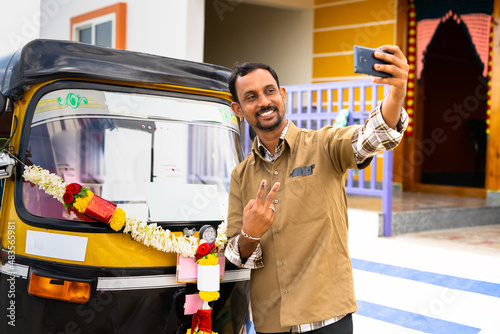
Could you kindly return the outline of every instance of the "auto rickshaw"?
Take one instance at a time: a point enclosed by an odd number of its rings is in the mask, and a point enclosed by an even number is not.
[[[218,229],[226,219],[228,190],[231,171],[242,159],[238,121],[230,109],[231,98],[226,81],[231,71],[219,66],[66,41],[34,40],[16,52],[0,57],[0,149],[1,207],[0,230],[1,249],[0,282],[0,333],[184,333],[191,327],[193,315],[186,311],[187,298],[198,293],[196,283],[179,281],[177,264],[182,255],[153,247],[144,240],[140,243],[122,230],[116,231],[94,217],[64,205],[46,191],[22,177],[26,167],[35,166],[68,184],[78,184],[137,220],[143,228],[170,232],[173,240],[197,236],[201,228]],[[219,333],[240,333],[245,331],[248,320],[249,299],[248,294],[249,270],[236,268],[227,263],[220,282],[220,298],[210,302],[212,330]]]

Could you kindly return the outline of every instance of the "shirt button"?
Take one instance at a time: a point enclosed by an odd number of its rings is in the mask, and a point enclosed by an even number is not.
[[[280,261],[279,264],[280,268],[281,267],[285,264],[284,263]]]
[[[275,229],[274,232],[276,234],[280,231],[277,229]]]
[[[277,170],[273,172],[275,173],[273,174],[278,175],[278,171]]]
[[[277,199],[275,199],[274,203],[277,204],[279,203],[279,200]]]
[[[288,290],[283,291],[286,293],[284,294],[288,294]]]

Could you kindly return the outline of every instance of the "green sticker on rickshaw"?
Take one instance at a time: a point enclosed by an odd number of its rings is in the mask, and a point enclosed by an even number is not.
[[[84,105],[88,104],[88,100],[86,97],[78,95],[79,94],[69,93],[66,97],[64,101],[59,97],[58,96],[58,101],[59,105],[68,107],[74,109],[78,108],[83,101]]]

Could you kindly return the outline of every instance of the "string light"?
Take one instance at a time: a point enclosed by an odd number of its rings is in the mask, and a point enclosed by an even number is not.
[[[411,137],[413,133],[414,111],[414,104],[415,74],[416,52],[416,18],[415,7],[413,1],[410,1],[410,7],[408,17],[408,32],[409,30],[408,39],[408,61],[409,67],[408,82],[406,104],[406,108],[409,118],[408,126],[406,130],[406,135]]]

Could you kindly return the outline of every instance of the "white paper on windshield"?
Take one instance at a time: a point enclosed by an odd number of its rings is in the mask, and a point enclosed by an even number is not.
[[[155,221],[194,221],[217,220],[223,219],[220,208],[216,185],[191,184],[148,183],[147,194],[150,213],[150,220]]]

